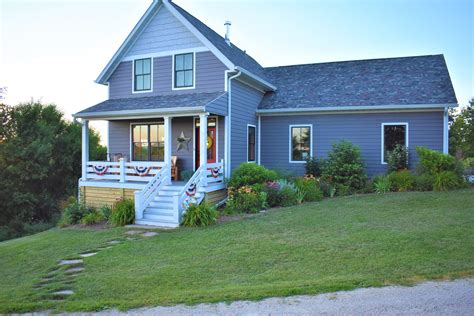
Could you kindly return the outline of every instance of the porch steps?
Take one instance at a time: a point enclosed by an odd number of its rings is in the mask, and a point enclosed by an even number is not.
[[[182,190],[184,186],[176,185],[168,185],[160,189],[160,190],[144,211],[142,220],[136,220],[136,224],[170,228],[171,227],[177,227],[180,225],[174,221],[173,196]]]

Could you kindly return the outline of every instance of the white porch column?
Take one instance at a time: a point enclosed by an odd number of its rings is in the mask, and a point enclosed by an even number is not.
[[[89,159],[89,130],[88,125],[89,127],[89,121],[87,120],[82,120],[82,178],[80,178],[84,181],[87,180],[87,166]]]
[[[207,141],[208,133],[207,129],[208,125],[207,118],[208,120],[208,114],[206,113],[200,115],[200,166],[202,166],[203,171],[205,175],[207,175]],[[203,186],[207,186],[207,176],[204,176],[203,179]]]
[[[168,173],[169,182],[171,183],[171,166],[172,144],[172,136],[171,121],[172,117],[167,116],[165,117],[164,118],[164,161],[165,163],[168,167],[167,173]]]

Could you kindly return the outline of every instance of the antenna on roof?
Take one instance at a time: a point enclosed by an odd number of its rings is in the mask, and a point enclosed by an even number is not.
[[[231,45],[230,38],[230,31],[231,21],[227,20],[224,25],[226,26],[226,30],[225,39],[226,43],[230,46]]]

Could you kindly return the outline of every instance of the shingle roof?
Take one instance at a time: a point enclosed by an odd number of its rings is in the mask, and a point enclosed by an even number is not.
[[[214,92],[210,93],[190,93],[175,95],[164,95],[145,97],[140,97],[116,99],[110,99],[88,108],[74,115],[80,117],[81,114],[92,113],[121,111],[140,110],[154,110],[169,109],[174,111],[186,107],[203,107],[220,97],[226,94],[225,92]]]
[[[264,69],[265,76],[277,87],[277,91],[267,93],[259,106],[259,109],[287,109],[352,106],[406,105],[425,104],[456,104],[457,102],[455,94],[443,55],[424,56],[365,60],[273,67]]]
[[[224,55],[234,64],[243,68],[256,75],[266,79],[263,71],[263,67],[254,59],[232,43],[230,46],[226,43],[225,39],[198,19],[170,0],[170,4],[202,34]]]

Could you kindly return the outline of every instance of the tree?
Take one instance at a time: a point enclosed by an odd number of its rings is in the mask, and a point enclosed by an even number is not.
[[[474,99],[472,99],[469,105],[464,108],[457,114],[451,111],[452,124],[451,122],[449,133],[449,150],[450,154],[459,158],[474,157]]]
[[[0,226],[16,223],[30,223],[38,221],[49,221],[59,209],[59,201],[76,192],[77,188],[77,182],[81,172],[81,128],[79,124],[65,120],[64,115],[53,105],[44,105],[38,102],[31,101],[14,107],[4,105],[0,106],[1,121],[6,123],[0,130],[0,202],[2,208],[0,215]],[[90,134],[91,159],[100,159],[99,154],[103,154],[105,148],[99,144],[100,136],[91,129]]]

